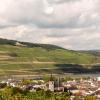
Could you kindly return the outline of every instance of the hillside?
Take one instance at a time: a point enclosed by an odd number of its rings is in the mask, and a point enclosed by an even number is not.
[[[59,47],[55,45],[45,44],[38,44],[26,42],[20,42],[20,44],[26,45],[28,47],[39,47],[44,48],[48,50],[51,49],[49,50],[54,49],[65,49],[60,47]],[[9,40],[0,38],[0,45],[9,45],[16,46],[16,43],[19,41]]]
[[[4,74],[11,75],[24,75],[29,74],[46,73],[82,73],[99,73],[100,71],[100,56],[95,55],[91,53],[76,51],[71,50],[67,50],[63,48],[54,45],[44,44],[35,44],[24,42],[13,41],[13,40],[0,39],[0,75],[6,75]]]
[[[100,50],[86,50],[88,51],[83,51],[81,52],[87,53],[94,54],[92,55],[100,56]]]

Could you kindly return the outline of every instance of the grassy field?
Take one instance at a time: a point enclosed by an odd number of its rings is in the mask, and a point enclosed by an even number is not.
[[[6,74],[9,75],[9,74],[11,75],[15,74],[16,75],[25,74],[29,74],[46,73],[71,73],[69,72],[73,73],[90,72],[99,73],[100,71],[100,56],[96,56],[90,53],[79,52],[77,51],[67,50],[59,47],[46,45],[35,45],[35,46],[31,44],[33,46],[17,46],[13,44],[14,45],[7,43],[1,43],[0,46],[0,75]]]

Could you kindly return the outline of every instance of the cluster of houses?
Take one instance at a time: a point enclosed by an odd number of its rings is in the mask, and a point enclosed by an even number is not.
[[[52,80],[49,81],[49,90],[54,91],[63,92],[70,91],[72,93],[72,100],[73,100],[74,97],[77,96],[81,97],[90,96],[96,96],[97,100],[100,100],[100,77],[96,77],[98,78],[91,78],[87,80],[83,80],[82,78],[79,80],[74,80],[65,82],[61,82],[59,78],[58,77],[58,81],[56,82]]]
[[[32,80],[33,82],[33,83],[25,85],[19,84],[23,81],[21,80],[8,79],[7,81],[3,81],[0,83],[5,83],[8,85],[6,86],[18,87],[24,90],[27,89],[31,92],[34,92],[38,90],[36,89],[43,89],[45,91],[49,90],[53,92],[66,92],[70,91],[72,93],[71,98],[74,98],[76,96],[82,97],[87,96],[96,96],[97,100],[100,100],[100,77],[87,79],[88,80],[79,79],[81,80],[75,80],[64,82],[66,81],[61,81],[61,80],[58,76],[58,79],[56,80],[53,79],[52,74],[48,82],[43,81],[45,80],[40,79],[36,80]]]

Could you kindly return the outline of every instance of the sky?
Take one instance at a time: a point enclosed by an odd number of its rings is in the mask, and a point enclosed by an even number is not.
[[[68,49],[79,50],[96,49],[100,49],[100,0],[0,0],[0,38],[4,38],[16,40],[29,42],[36,43],[52,44],[60,46]]]

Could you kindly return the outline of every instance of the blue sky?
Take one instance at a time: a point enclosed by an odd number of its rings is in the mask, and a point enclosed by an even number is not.
[[[78,50],[81,49],[100,49],[100,5],[100,0],[0,0],[0,37],[2,38],[13,39],[23,41],[27,41],[35,43],[42,43],[53,44],[64,47],[65,48]]]

